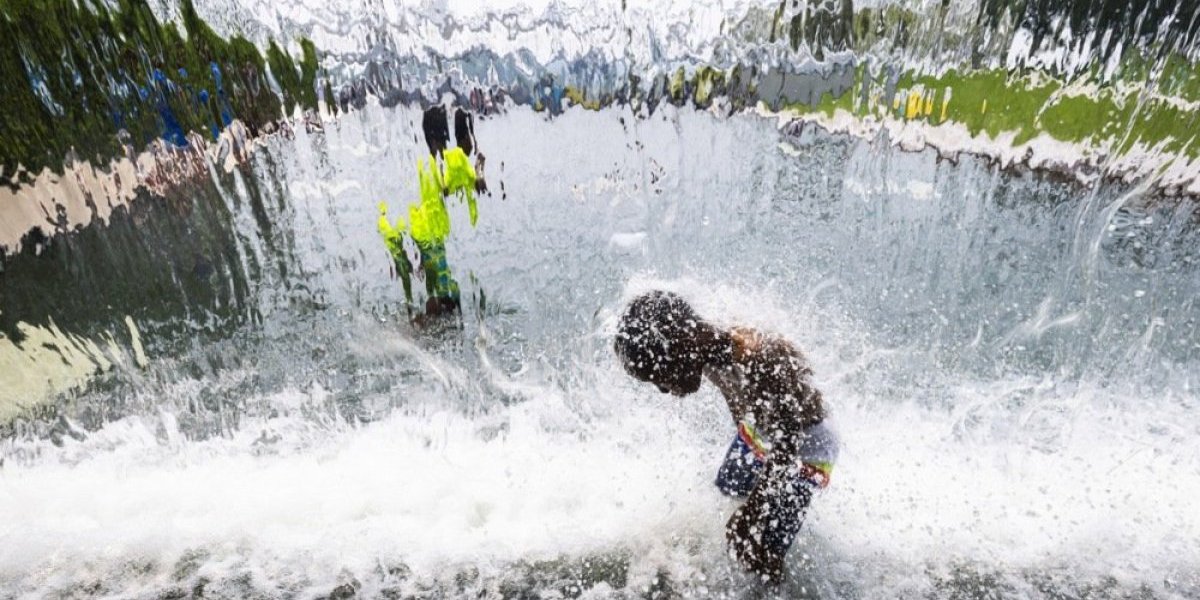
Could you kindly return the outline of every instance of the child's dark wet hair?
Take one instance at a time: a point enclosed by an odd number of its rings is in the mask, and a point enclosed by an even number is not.
[[[707,329],[704,322],[683,298],[671,292],[653,291],[638,296],[630,302],[620,319],[613,348],[631,375],[643,381],[658,383],[697,379],[696,386],[704,363],[696,345],[697,338]]]

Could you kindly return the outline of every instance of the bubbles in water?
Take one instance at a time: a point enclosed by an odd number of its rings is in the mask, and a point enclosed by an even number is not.
[[[1123,7],[1081,23],[1076,11],[1010,15],[1003,3],[862,6],[813,4],[703,6],[635,2],[583,7],[367,6],[353,14],[308,3],[211,3],[195,8],[223,37],[239,31],[266,50],[259,69],[221,71],[239,123],[225,123],[212,69],[150,64],[173,54],[129,47],[142,81],[165,69],[140,106],[137,142],[108,147],[109,110],[88,104],[103,149],[57,172],[29,162],[0,206],[0,362],[10,385],[0,399],[0,595],[29,596],[740,597],[754,586],[726,559],[723,525],[735,506],[711,485],[734,428],[715,390],[676,400],[629,381],[611,355],[611,331],[623,301],[650,288],[677,291],[717,324],[758,326],[794,340],[810,358],[845,447],[832,485],[814,501],[779,597],[1192,597],[1200,593],[1195,439],[1198,295],[1196,202],[1186,195],[1190,147],[1163,132],[1187,130],[1191,112],[1173,113],[1190,91],[1176,54],[1190,45],[1194,24],[1150,8],[1130,22]],[[406,207],[420,196],[413,165],[426,156],[419,105],[435,100],[471,110],[492,193],[480,196],[478,227],[455,201],[444,251],[462,289],[462,313],[428,328],[413,325],[376,226],[380,200]],[[90,69],[27,57],[20,67],[60,128],[72,102],[92,102],[90,76],[122,82],[99,56]],[[217,126],[215,139],[164,140],[167,113]],[[1154,47],[1164,52],[1148,65],[1123,61],[1124,50]],[[207,35],[181,5],[189,46]],[[1137,107],[1113,95],[1134,85],[1148,99]],[[244,92],[280,105],[259,115]],[[71,139],[40,139],[57,153]],[[974,62],[971,74],[940,67]],[[170,111],[149,110],[159,92]]]

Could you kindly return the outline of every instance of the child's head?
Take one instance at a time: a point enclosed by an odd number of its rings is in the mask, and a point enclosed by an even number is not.
[[[701,319],[683,298],[670,292],[654,291],[640,295],[630,302],[620,319],[613,347],[629,375],[641,381],[654,383],[660,391],[682,396],[697,391],[702,383],[703,369],[706,363],[706,353],[703,348],[704,342],[712,337],[712,328]]]

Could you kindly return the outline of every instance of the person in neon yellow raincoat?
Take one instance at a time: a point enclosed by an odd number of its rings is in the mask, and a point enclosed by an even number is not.
[[[401,279],[407,303],[412,303],[411,269],[403,243],[404,233],[408,231],[420,253],[427,295],[426,313],[432,315],[458,310],[460,303],[460,290],[450,271],[446,258],[445,243],[450,231],[450,222],[445,203],[445,196],[455,195],[467,202],[471,226],[477,223],[478,211],[474,192],[477,182],[477,174],[463,150],[457,147],[443,151],[441,168],[434,155],[418,162],[419,202],[409,206],[407,226],[401,217],[393,224],[389,222],[386,203],[381,201],[378,228],[396,267],[396,274]]]

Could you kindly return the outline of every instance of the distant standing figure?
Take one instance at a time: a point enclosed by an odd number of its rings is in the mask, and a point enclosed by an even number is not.
[[[458,147],[449,147],[450,129],[445,107],[436,104],[423,112],[422,127],[430,156],[418,162],[419,202],[409,205],[407,225],[401,219],[392,224],[387,215],[387,203],[380,203],[378,227],[394,263],[396,274],[401,278],[407,303],[412,304],[411,266],[404,248],[404,233],[411,237],[420,255],[420,274],[424,279],[426,294],[424,317],[431,317],[459,312],[461,306],[459,285],[452,275],[446,256],[445,241],[450,233],[450,221],[444,198],[455,194],[467,202],[471,226],[476,224],[478,216],[475,192],[487,190],[481,176],[483,161],[474,139],[473,118],[458,108],[454,124]],[[477,153],[476,167],[472,167],[468,157],[473,152]]]

